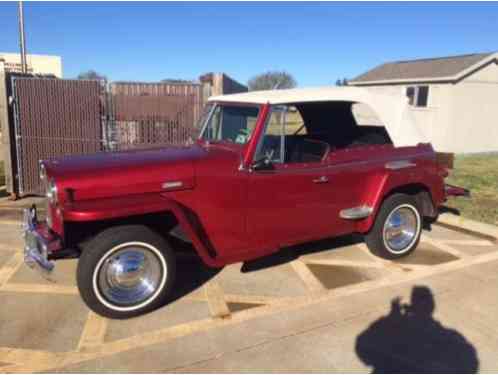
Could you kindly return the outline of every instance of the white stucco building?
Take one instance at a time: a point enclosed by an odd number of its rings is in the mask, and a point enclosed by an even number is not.
[[[60,56],[42,55],[37,55],[29,54],[26,56],[27,64],[27,72],[34,74],[51,74],[58,78],[62,78],[63,75],[62,70],[62,60]],[[8,53],[0,52],[0,63],[7,72],[20,72],[22,71],[20,54],[16,53]]]
[[[407,95],[412,105],[412,111],[421,129],[434,146],[437,151],[463,153],[498,151],[498,53],[483,53],[476,54],[385,63],[349,81],[349,85],[365,87],[379,91]]]

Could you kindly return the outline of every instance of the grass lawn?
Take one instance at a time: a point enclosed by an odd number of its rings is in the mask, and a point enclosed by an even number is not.
[[[483,154],[479,155],[457,155],[455,158],[455,164],[454,169],[450,172],[450,176],[447,180],[448,183],[467,188],[471,190],[472,199],[453,198],[448,201],[447,205],[460,210],[462,216],[491,224],[498,225],[498,154]]]

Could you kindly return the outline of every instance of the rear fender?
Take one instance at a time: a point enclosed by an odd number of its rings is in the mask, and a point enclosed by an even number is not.
[[[356,231],[360,233],[367,233],[373,225],[376,217],[384,200],[390,195],[399,192],[414,195],[419,203],[423,215],[427,217],[437,217],[437,203],[434,199],[433,192],[430,188],[427,181],[421,180],[414,175],[409,174],[405,172],[386,172],[372,177],[369,183],[369,187],[363,200],[366,206],[372,207],[372,212],[367,218],[356,221]]]

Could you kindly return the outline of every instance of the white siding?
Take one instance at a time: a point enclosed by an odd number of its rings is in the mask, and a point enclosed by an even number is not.
[[[448,134],[448,148],[455,152],[475,152],[498,151],[498,65],[495,63],[484,68],[456,84],[452,87],[450,107],[451,111],[448,125],[451,130]]]

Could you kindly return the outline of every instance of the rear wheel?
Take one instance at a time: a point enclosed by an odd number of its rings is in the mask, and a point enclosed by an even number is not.
[[[422,228],[422,217],[419,210],[416,199],[412,196],[404,194],[393,194],[384,201],[379,211],[374,224],[371,230],[365,237],[366,243],[371,252],[383,258],[390,259],[396,259],[407,255],[414,251],[419,242]]]
[[[101,315],[111,318],[121,319],[140,315],[161,306],[166,300],[174,283],[175,273],[175,258],[173,252],[165,240],[146,226],[116,226],[98,234],[86,247],[81,256],[78,264],[77,277],[78,288],[83,299],[89,308]]]

